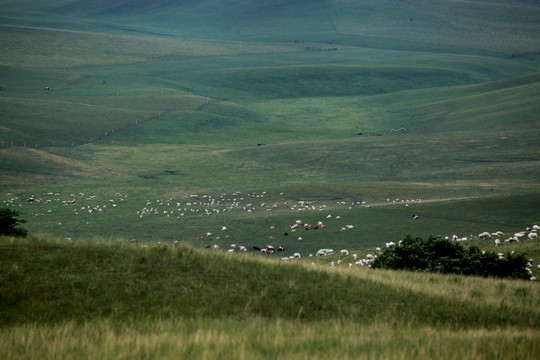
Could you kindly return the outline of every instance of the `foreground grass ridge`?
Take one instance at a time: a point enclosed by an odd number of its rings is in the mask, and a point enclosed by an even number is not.
[[[198,250],[183,246],[173,248],[162,245],[129,248],[125,245],[109,244],[51,242],[39,240],[4,240],[2,244],[2,321],[4,325],[26,323],[57,323],[67,321],[88,321],[95,318],[108,318],[119,321],[131,321],[139,317],[174,318],[197,318],[204,317],[245,319],[252,317],[294,319],[306,321],[340,319],[364,323],[382,321],[450,328],[506,327],[527,328],[538,321],[538,314],[533,310],[536,287],[519,282],[514,287],[529,290],[502,292],[499,305],[465,304],[461,299],[433,293],[429,296],[383,284],[370,277],[371,270],[358,269],[343,273],[287,263],[257,259],[248,256],[232,257],[227,254]],[[516,301],[532,303],[516,308],[511,307]],[[438,281],[451,281],[451,277],[440,277]],[[357,277],[354,272],[363,272]]]
[[[538,310],[539,288],[532,282],[488,279],[450,275],[393,272],[363,268],[341,269],[310,265],[310,261],[295,264],[193,249],[185,246],[171,247],[157,245],[145,247],[115,243],[73,242],[27,239],[2,238],[0,245],[0,328],[3,353],[9,358],[43,355],[49,359],[75,348],[83,356],[103,353],[96,345],[100,344],[121,357],[142,356],[149,351],[166,357],[173,356],[169,351],[195,357],[204,353],[214,359],[222,350],[221,342],[249,336],[257,346],[243,340],[229,358],[239,354],[257,354],[265,358],[292,351],[293,358],[303,358],[302,350],[314,356],[322,351],[335,350],[342,354],[377,353],[376,358],[385,358],[398,351],[393,345],[382,351],[387,338],[398,338],[407,352],[414,351],[428,358],[427,349],[436,348],[447,358],[457,350],[441,344],[451,341],[472,350],[471,338],[487,345],[469,353],[457,352],[466,358],[516,350],[510,343],[520,338],[519,353],[529,360],[538,341],[540,314]],[[58,337],[64,338],[62,345],[45,347],[55,343]],[[170,337],[174,335],[184,340],[178,343]],[[124,345],[136,343],[136,347],[129,349]],[[31,345],[23,339],[35,338]],[[276,340],[268,343],[268,335]],[[498,338],[497,346],[490,342]],[[429,341],[419,341],[427,336]]]

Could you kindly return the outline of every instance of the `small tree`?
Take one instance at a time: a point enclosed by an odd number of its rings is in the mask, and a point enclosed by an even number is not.
[[[26,223],[26,220],[22,219],[17,219],[19,212],[15,210],[11,210],[8,208],[0,208],[0,235],[14,236],[21,237],[26,237],[28,234],[27,230],[21,227],[17,227],[19,223]]]

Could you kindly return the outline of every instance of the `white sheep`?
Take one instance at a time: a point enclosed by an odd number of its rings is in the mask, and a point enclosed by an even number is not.
[[[300,253],[295,253],[293,254],[294,258],[301,258],[301,257]]]
[[[333,254],[333,249],[320,249],[316,254],[316,256],[325,256]]]
[[[345,249],[342,249],[340,252],[341,255],[345,255],[347,256],[349,255],[349,251]]]

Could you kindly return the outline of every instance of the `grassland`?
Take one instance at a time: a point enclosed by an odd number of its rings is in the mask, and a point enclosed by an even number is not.
[[[280,264],[252,252],[225,257],[220,250],[204,253],[202,247],[285,245],[284,257],[300,252],[303,260],[321,248],[350,249],[362,255],[406,235],[474,236],[472,243],[490,251],[523,251],[540,260],[538,241],[527,241],[498,248],[476,236],[482,231],[514,233],[539,223],[540,50],[539,4],[521,1],[256,1],[152,1],[0,1],[0,202],[20,212],[31,235],[47,240],[16,241],[2,238],[2,286],[14,286],[1,292],[0,354],[12,358],[65,358],[74,353],[81,358],[145,358],[153,354],[165,358],[325,358],[358,358],[358,352],[369,358],[532,358],[538,351],[538,288],[535,283],[403,273],[328,268],[329,259]],[[324,229],[291,231],[298,219],[311,224],[324,223]],[[140,247],[124,248],[135,237]]]
[[[538,286],[531,282],[373,270],[367,268],[311,265],[311,259],[299,259],[289,262],[265,261],[242,255],[233,256],[214,251],[161,245],[146,247],[108,242],[76,242],[12,239],[1,239],[2,275],[1,341],[4,358],[145,358],[149,356],[163,358],[298,358],[343,358],[369,357],[374,358],[507,358],[515,355],[531,360],[538,349],[539,328]]]

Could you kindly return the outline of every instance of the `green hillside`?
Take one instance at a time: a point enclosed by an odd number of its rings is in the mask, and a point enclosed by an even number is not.
[[[27,0],[18,2],[2,1],[4,22],[49,27],[79,29],[102,32],[133,33],[236,40],[295,41],[344,43],[369,47],[443,51],[454,50],[467,51],[474,50],[519,55],[538,51],[538,19],[540,12],[538,4],[532,1],[489,1],[457,2],[445,0],[427,1],[422,0],[406,1],[380,0],[346,1],[337,0],[329,1],[318,0],[278,1],[267,0],[254,2],[237,0],[170,1],[162,0],[149,2],[133,0],[112,2],[104,1],[87,2],[78,0],[42,2]]]
[[[533,234],[511,242],[510,237],[539,225],[540,191],[540,2],[524,0],[259,0],[113,0],[0,1],[0,206],[19,212],[30,239],[0,238],[0,359],[331,359],[537,359],[538,349],[538,282],[383,270],[356,265],[353,256],[378,255],[388,242],[397,242],[406,236],[455,238],[488,252],[526,254],[532,278],[539,277],[540,244]],[[480,233],[504,232],[500,246]],[[257,249],[269,246],[283,249],[269,256]],[[316,256],[318,249],[334,249],[334,256]]]
[[[470,358],[518,355],[525,359],[532,359],[538,347],[538,287],[530,282],[407,273],[356,268],[350,269],[346,264],[353,256],[333,256],[331,260],[343,260],[344,264],[331,269],[326,261],[325,267],[310,265],[311,260],[297,259],[286,262],[263,261],[240,255],[232,256],[211,250],[199,251],[181,246],[173,248],[163,245],[144,247],[134,244],[73,243],[39,240],[26,241],[2,238],[0,242],[0,341],[4,358],[50,358],[67,357],[144,358],[149,354],[162,358],[236,358],[244,356],[263,358],[285,357],[289,358],[324,357],[329,350],[349,359],[364,353],[380,360],[404,355],[432,359],[434,351],[441,358]],[[240,346],[229,349],[231,342]]]
[[[39,241],[18,243],[4,241],[2,245],[2,265],[12,264],[2,269],[3,305],[0,317],[3,325],[31,323],[56,323],[68,320],[82,321],[108,317],[124,322],[137,317],[183,317],[187,318],[216,317],[248,318],[253,317],[274,317],[277,312],[280,318],[293,320],[298,318],[309,321],[338,319],[369,324],[380,321],[387,322],[394,318],[395,322],[438,327],[455,327],[470,328],[500,326],[504,327],[529,328],[531,324],[538,324],[536,312],[527,313],[536,307],[533,302],[509,317],[503,316],[500,305],[487,304],[456,311],[463,306],[456,298],[437,295],[428,296],[416,294],[412,291],[397,291],[396,287],[377,281],[371,281],[354,276],[320,270],[314,271],[299,265],[259,261],[243,256],[234,258],[208,250],[207,254],[184,247],[172,249],[164,245],[143,249],[127,249],[125,245],[65,244]],[[534,288],[521,284],[531,291],[531,300],[536,298]],[[431,316],[432,311],[441,314],[437,320]],[[24,287],[17,288],[24,276]],[[287,293],[286,301],[281,297]]]
[[[475,234],[488,230],[517,231],[538,221],[538,113],[537,6],[532,2],[368,1],[227,1],[156,1],[80,2],[3,1],[1,21],[0,164],[4,205],[17,207],[28,220],[29,231],[71,238],[105,236],[137,237],[144,241],[184,241],[198,247],[205,244],[195,240],[202,232],[228,225],[237,241],[262,245],[273,235],[268,228],[277,224],[281,234],[299,217],[317,222],[336,212],[359,231],[341,233],[338,223],[330,231],[309,235],[304,242],[279,239],[293,248],[308,254],[329,243],[336,247],[372,247],[404,235]],[[162,216],[139,218],[145,204],[167,201],[182,206],[158,210]],[[88,205],[101,208],[118,193],[127,195],[103,217],[88,212]],[[196,201],[188,207],[186,199],[193,194],[204,194],[222,202]],[[423,221],[411,223],[411,213],[420,213]],[[61,202],[75,198],[78,205],[69,207]],[[38,203],[26,202],[32,195],[42,200]],[[245,195],[268,193],[264,199]],[[298,205],[305,201],[313,203],[309,209]]]

